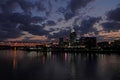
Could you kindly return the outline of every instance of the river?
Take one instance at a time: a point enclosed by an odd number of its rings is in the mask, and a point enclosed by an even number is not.
[[[120,55],[112,54],[99,54],[95,53],[91,54],[87,53],[62,53],[54,52],[56,53],[47,52],[43,52],[29,51],[31,52],[25,51],[7,50],[3,50],[1,51],[0,52],[0,80],[120,80]]]

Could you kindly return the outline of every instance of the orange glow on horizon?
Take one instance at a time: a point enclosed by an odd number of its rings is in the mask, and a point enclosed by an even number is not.
[[[28,40],[38,40],[43,41],[47,40],[47,37],[45,35],[41,36],[37,35],[33,35],[29,33],[24,31],[23,33],[22,31],[23,35],[17,38],[10,38],[4,41],[21,41],[26,39],[27,36]]]

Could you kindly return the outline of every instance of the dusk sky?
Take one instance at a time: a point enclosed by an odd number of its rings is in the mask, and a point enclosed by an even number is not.
[[[64,37],[69,36],[71,29],[74,28],[77,34],[77,37],[97,37],[97,40],[102,41],[107,40],[111,40],[120,39],[120,0],[0,0],[0,40],[5,41],[37,41],[35,40],[45,41],[54,38],[58,39],[60,37]]]

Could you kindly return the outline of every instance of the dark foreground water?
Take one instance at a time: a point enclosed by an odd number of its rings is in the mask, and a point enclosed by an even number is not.
[[[54,53],[48,52],[47,54],[42,52],[34,52],[16,51],[0,51],[0,80],[120,80],[120,57],[119,55],[111,54],[96,54],[72,53]]]

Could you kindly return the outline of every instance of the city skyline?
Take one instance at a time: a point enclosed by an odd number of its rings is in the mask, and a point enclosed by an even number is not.
[[[78,37],[90,37],[94,36],[99,40],[97,41],[111,40],[120,39],[120,13],[119,15],[120,9],[120,0],[0,0],[0,40],[3,41],[45,41],[49,40],[53,38],[59,39],[61,37],[69,36],[71,29],[75,28],[77,36]]]

